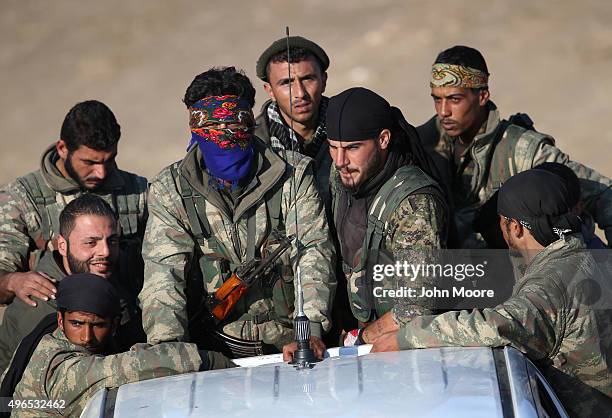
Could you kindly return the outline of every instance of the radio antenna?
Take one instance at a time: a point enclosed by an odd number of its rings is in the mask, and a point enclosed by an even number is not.
[[[317,361],[314,352],[310,346],[310,322],[303,309],[303,291],[301,279],[301,270],[299,265],[301,248],[301,243],[299,239],[298,226],[297,192],[294,167],[292,177],[292,186],[294,198],[295,221],[296,257],[296,265],[295,278],[297,293],[297,312],[294,318],[294,328],[295,340],[297,344],[297,350],[294,352],[292,364],[298,369],[311,369]],[[289,83],[290,125],[291,147],[292,153],[295,153],[295,146],[297,141],[297,137],[293,128],[293,106],[292,87],[289,27],[286,25],[286,47]]]

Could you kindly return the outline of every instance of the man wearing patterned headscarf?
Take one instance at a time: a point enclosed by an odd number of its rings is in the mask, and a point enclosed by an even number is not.
[[[315,185],[312,159],[289,151],[283,159],[254,134],[253,108],[255,91],[248,78],[233,67],[211,69],[197,76],[188,87],[183,101],[187,107],[191,136],[186,156],[182,160],[167,167],[152,181],[149,194],[149,220],[143,246],[146,279],[139,297],[143,311],[143,324],[149,342],[178,340],[197,342],[203,346],[212,342],[209,333],[212,327],[227,349],[238,344],[242,351],[230,350],[230,355],[257,355],[266,349],[279,350],[293,340],[292,322],[296,292],[293,282],[293,273],[299,265],[303,286],[304,311],[311,322],[312,341],[317,354],[323,355],[322,334],[330,328],[329,313],[336,283],[332,270],[335,256],[321,199]],[[265,276],[254,282],[223,321],[208,321],[215,302],[210,297],[240,266],[271,253],[279,243],[272,231],[297,238]]]
[[[455,213],[454,226],[448,245],[458,247],[483,247],[484,243],[480,235],[474,232],[474,218],[477,211],[499,188],[502,183],[515,174],[546,162],[557,162],[569,166],[579,178],[582,190],[582,200],[586,203],[584,215],[590,215],[605,232],[608,242],[612,241],[612,181],[594,170],[574,161],[556,147],[553,137],[535,131],[532,122],[527,115],[517,114],[506,120],[502,120],[495,104],[490,100],[488,68],[482,54],[475,49],[465,46],[455,46],[440,53],[432,67],[430,84],[436,115],[417,129],[425,147],[436,163],[444,184],[452,190],[452,201]]]
[[[373,351],[391,351],[402,349],[455,346],[478,346],[501,347],[510,345],[521,351],[539,366],[572,417],[605,417],[612,409],[612,380],[609,369],[612,358],[612,322],[611,313],[612,299],[608,277],[602,275],[592,255],[587,252],[580,231],[580,220],[572,212],[572,201],[566,183],[558,175],[539,169],[529,169],[510,178],[500,189],[497,208],[500,215],[500,226],[510,251],[520,260],[521,272],[510,299],[493,308],[489,308],[446,312],[440,315],[415,317],[396,332],[391,332],[374,341]]]

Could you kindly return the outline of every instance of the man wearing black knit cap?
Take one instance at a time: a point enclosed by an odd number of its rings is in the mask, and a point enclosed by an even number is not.
[[[401,288],[405,285],[399,277],[373,278],[371,268],[375,264],[392,264],[405,261],[414,264],[423,263],[426,251],[445,247],[447,210],[443,193],[433,178],[432,167],[420,144],[414,128],[405,121],[399,109],[390,106],[384,98],[366,88],[351,88],[330,99],[327,114],[328,142],[335,169],[332,176],[333,211],[340,244],[343,267],[347,278],[350,303],[353,315],[365,329],[358,332],[358,342],[370,342],[383,332],[398,328],[409,316],[436,313],[436,300],[425,298],[403,297],[396,300],[385,297],[377,287]],[[420,290],[427,278],[419,276],[412,278],[410,286]],[[345,338],[345,345],[354,342],[355,330]]]
[[[92,396],[100,389],[116,387],[127,383],[159,377],[215,368],[232,367],[232,363],[220,354],[198,350],[196,344],[182,343],[164,343],[153,346],[146,344],[136,344],[128,352],[117,354],[113,352],[113,334],[117,327],[121,308],[118,294],[109,281],[90,273],[81,273],[66,277],[60,282],[57,298],[57,328],[53,333],[43,336],[33,353],[21,379],[14,389],[14,399],[22,401],[37,399],[42,406],[42,399],[47,401],[41,409],[13,409],[11,416],[22,417],[61,416],[78,416]]]
[[[325,202],[329,196],[329,177],[331,162],[326,141],[327,137],[325,118],[328,98],[323,96],[326,86],[329,57],[319,45],[301,36],[290,36],[289,40],[289,56],[287,52],[287,38],[280,39],[272,43],[260,56],[256,66],[257,76],[265,83],[264,88],[271,99],[265,102],[257,119],[256,135],[271,145],[273,149],[282,154],[283,150],[294,150],[313,159],[315,163],[315,176],[317,188]]]
[[[471,311],[454,311],[435,316],[415,317],[399,330],[380,337],[374,344],[374,351],[450,346],[483,346],[496,347],[511,345],[524,353],[540,367],[571,416],[584,417],[606,417],[612,409],[612,382],[609,372],[612,342],[611,300],[609,279],[602,276],[594,259],[586,250],[580,231],[580,220],[573,214],[568,190],[564,181],[555,174],[539,169],[532,169],[516,175],[503,184],[499,192],[498,207],[500,226],[511,253],[519,257],[522,275],[518,277],[511,299],[493,308],[475,309]]]

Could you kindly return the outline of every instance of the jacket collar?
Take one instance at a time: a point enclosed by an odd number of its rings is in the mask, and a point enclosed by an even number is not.
[[[581,249],[585,249],[586,247],[580,233],[575,233],[558,240],[548,245],[535,256],[525,270],[525,276],[537,271],[545,266],[555,262],[557,260],[567,257],[569,254]]]

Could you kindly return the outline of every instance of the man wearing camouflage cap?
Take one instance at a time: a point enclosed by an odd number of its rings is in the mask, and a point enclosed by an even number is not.
[[[218,353],[197,350],[196,344],[182,343],[166,343],[153,346],[146,344],[136,344],[128,352],[115,354],[113,347],[113,335],[117,328],[121,311],[119,296],[110,281],[89,273],[82,273],[66,277],[60,284],[57,299],[57,330],[42,337],[33,353],[21,379],[14,389],[14,404],[26,407],[13,407],[11,417],[78,416],[95,393],[101,389],[117,387],[127,383],[165,376],[216,368],[232,367],[233,363]],[[39,401],[28,405],[28,400]]]
[[[490,100],[488,68],[482,54],[475,49],[465,46],[455,46],[440,53],[432,66],[431,91],[437,115],[417,129],[425,147],[439,169],[444,185],[452,190],[455,230],[450,246],[468,248],[485,246],[481,236],[474,232],[473,223],[476,210],[492,196],[502,183],[515,174],[546,162],[557,162],[569,166],[579,177],[586,214],[590,214],[605,233],[609,243],[612,238],[612,181],[594,170],[574,161],[555,146],[555,141],[551,136],[537,132],[528,116],[523,114],[514,115],[509,121],[500,119],[500,114],[494,103]]]
[[[331,161],[326,140],[327,136],[325,117],[328,100],[324,95],[327,79],[326,71],[329,66],[329,58],[323,49],[311,40],[298,36],[289,37],[289,55],[287,49],[287,38],[280,39],[271,44],[260,56],[256,66],[257,76],[265,83],[264,87],[270,98],[262,107],[261,111],[256,120],[258,124],[255,134],[278,151],[294,149],[304,155],[313,158],[315,166],[315,177],[317,188],[322,197],[326,200],[329,194],[329,176]]]
[[[511,254],[520,262],[522,274],[518,279],[511,298],[494,308],[489,308],[446,312],[440,315],[414,317],[397,331],[386,334],[374,341],[373,351],[391,351],[402,349],[453,346],[485,346],[496,347],[511,345],[524,353],[541,368],[572,417],[605,417],[612,411],[612,377],[610,373],[612,338],[612,297],[608,276],[602,275],[592,255],[587,252],[581,233],[581,220],[573,214],[570,193],[564,180],[555,174],[539,169],[531,169],[513,176],[500,188],[498,200],[499,225]]]
[[[431,175],[435,175],[414,128],[406,122],[400,110],[391,106],[384,98],[366,88],[351,88],[331,98],[327,112],[328,131],[330,152],[334,162],[332,178],[333,212],[340,244],[343,267],[347,275],[349,296],[354,317],[363,325],[368,325],[360,335],[362,342],[369,342],[383,331],[396,328],[412,315],[431,314],[438,310],[434,299],[403,298],[393,301],[374,294],[371,265],[403,262],[422,263],[428,251],[445,247],[448,214],[444,194]],[[389,277],[380,284],[390,288],[403,286],[397,277]],[[413,286],[418,287],[425,285],[426,277],[414,277]],[[393,260],[382,258],[385,250]]]

